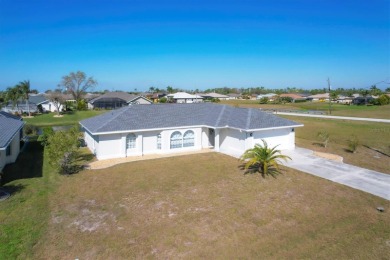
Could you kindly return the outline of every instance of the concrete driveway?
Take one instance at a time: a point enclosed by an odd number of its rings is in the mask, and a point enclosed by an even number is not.
[[[357,189],[367,192],[386,199],[390,201],[390,175],[347,164],[326,159],[313,155],[313,151],[306,149],[297,147],[295,150],[285,150],[281,153],[289,156],[293,159],[283,164],[292,168],[345,185]]]

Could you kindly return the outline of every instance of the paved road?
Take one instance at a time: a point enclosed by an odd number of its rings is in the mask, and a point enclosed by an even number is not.
[[[390,123],[390,119],[386,119],[370,118],[351,117],[338,116],[320,115],[307,114],[299,113],[278,112],[277,112],[274,114],[283,115],[289,115],[293,116],[310,117],[321,118],[332,119],[351,120],[360,121],[379,122],[386,123]]]
[[[291,157],[293,159],[284,164],[289,167],[323,178],[357,189],[367,192],[386,199],[390,201],[390,175],[362,168],[347,164],[326,159],[315,156],[312,151],[307,149],[296,147],[296,150],[284,150],[282,153]]]

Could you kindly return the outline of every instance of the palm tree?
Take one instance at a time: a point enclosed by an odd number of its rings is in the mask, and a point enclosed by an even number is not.
[[[279,165],[280,163],[280,159],[286,161],[291,158],[285,155],[282,155],[280,150],[276,150],[277,146],[273,147],[269,147],[266,141],[262,138],[263,145],[257,144],[253,148],[246,150],[240,158],[245,164],[245,169],[248,169],[252,167],[257,167],[259,172],[261,172],[262,176],[269,174],[273,175],[273,173],[280,173]]]
[[[26,106],[28,110],[28,115],[31,116],[29,104],[29,100],[30,86],[30,81],[26,80],[21,82],[17,85],[17,87],[20,92],[22,99],[26,101]]]
[[[14,108],[16,105],[17,109],[18,110],[19,110],[18,103],[19,98],[21,97],[19,89],[16,87],[8,87],[6,90],[5,95],[5,99],[6,103],[10,101],[12,102],[12,107]]]

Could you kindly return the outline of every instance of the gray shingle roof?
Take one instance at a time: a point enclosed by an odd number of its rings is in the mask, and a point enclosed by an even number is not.
[[[226,105],[221,105],[210,103],[196,103],[192,104],[158,104],[146,106],[133,105],[116,110],[91,118],[83,120],[79,123],[91,133],[99,133],[119,131],[128,131],[148,129],[170,128],[192,126],[206,126],[214,128],[228,127],[241,129],[247,131],[256,129],[282,127],[295,126],[301,125],[296,122],[263,112],[258,109],[244,108],[237,108]]]
[[[19,130],[23,125],[24,123],[21,119],[17,119],[13,116],[7,113],[1,111],[0,116],[0,148],[4,148],[8,145],[12,138]]]
[[[124,92],[118,91],[116,92],[107,92],[104,94],[95,98],[90,100],[89,103],[93,104],[95,102],[102,99],[109,98],[118,98],[123,100],[127,102],[129,102],[138,97],[139,97],[138,95],[134,95]]]

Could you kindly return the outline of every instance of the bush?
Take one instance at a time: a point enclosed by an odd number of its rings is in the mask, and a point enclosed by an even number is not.
[[[350,139],[349,138],[348,143],[349,151],[353,153],[356,153],[357,149],[359,145],[359,139],[356,137],[358,136],[352,135]]]
[[[78,111],[87,110],[87,104],[85,100],[83,98],[81,101],[80,99],[77,103],[77,109]]]
[[[260,97],[259,104],[267,104],[269,102],[269,98],[267,97],[262,97],[261,99]]]
[[[42,146],[46,146],[48,143],[48,138],[54,133],[54,129],[53,131],[52,127],[47,127],[43,129],[42,133],[38,138],[37,140],[40,141]]]
[[[159,103],[167,103],[167,98],[165,97],[163,97],[159,99]]]
[[[31,125],[27,124],[26,126],[25,124],[23,131],[24,131],[24,135],[37,135],[38,133],[39,128],[33,125]]]
[[[376,98],[378,105],[385,105],[390,104],[390,97],[384,94],[382,94],[377,100]]]
[[[212,97],[211,102],[218,103],[221,101],[217,98],[213,98]]]

